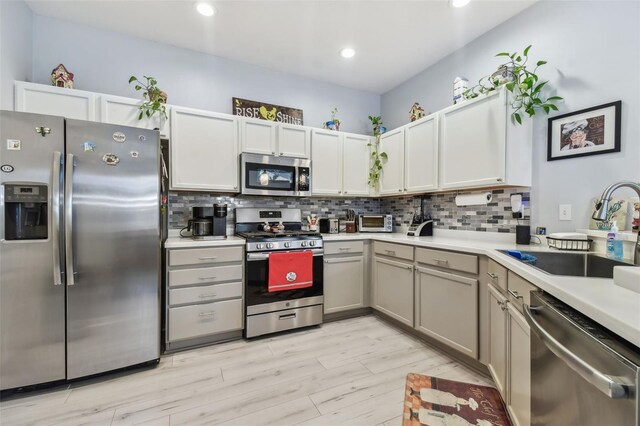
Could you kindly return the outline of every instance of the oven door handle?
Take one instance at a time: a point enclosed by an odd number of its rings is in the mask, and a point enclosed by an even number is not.
[[[543,307],[532,307],[525,305],[524,308],[525,317],[532,330],[547,348],[570,368],[597,389],[612,399],[625,399],[629,397],[630,385],[616,381],[620,378],[613,377],[603,373],[572,352],[558,341],[536,321],[534,312],[543,309]]]
[[[247,261],[253,261],[266,260],[269,258],[269,254],[272,253],[279,253],[294,252],[292,251],[276,251],[278,252],[260,253],[248,253],[247,256]],[[310,250],[313,252],[313,256],[322,256],[324,253],[324,249],[319,249],[321,250]]]

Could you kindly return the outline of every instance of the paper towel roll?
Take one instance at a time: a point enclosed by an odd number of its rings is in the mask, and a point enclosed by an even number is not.
[[[483,205],[487,205],[492,200],[492,196],[491,192],[484,192],[486,193],[472,194],[464,194],[455,196],[455,201],[457,206]]]

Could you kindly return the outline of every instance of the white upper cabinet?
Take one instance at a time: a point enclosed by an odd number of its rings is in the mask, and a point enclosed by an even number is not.
[[[278,147],[277,151],[280,156],[294,157],[299,158],[310,158],[311,152],[311,128],[302,126],[290,124],[282,124],[278,124]]]
[[[240,125],[241,152],[269,155],[277,155],[277,123],[270,121],[244,117],[239,119]]]
[[[106,95],[99,95],[100,111],[100,121],[106,123],[137,127],[149,129],[159,129],[161,136],[168,137],[170,132],[169,125],[170,106],[166,105],[167,118],[161,117],[159,111],[150,118],[143,115],[141,120],[138,119],[140,111],[139,108],[143,101],[125,97]]]
[[[239,119],[240,127],[241,153],[252,153],[266,155],[271,155],[301,158],[309,158],[311,145],[311,132],[310,128],[298,125],[284,124],[271,121],[243,117]]]
[[[342,195],[342,182],[343,158],[342,154],[343,142],[343,134],[334,131],[313,129],[312,134],[312,169],[311,173],[312,189],[313,195]]]
[[[368,178],[370,163],[370,150],[368,145],[372,141],[372,137],[363,135],[349,134],[344,134],[343,143],[343,174],[342,183],[343,195],[348,196],[369,196],[369,191]]]
[[[225,114],[220,114],[180,107],[173,107],[171,111],[171,135],[170,146],[171,190],[184,190],[234,192],[239,192],[239,157],[238,120],[236,116]]]
[[[74,119],[96,121],[96,109],[97,97],[95,93],[84,91],[40,84],[15,81],[15,110],[17,111],[59,116]]]
[[[523,119],[523,125],[514,124],[511,119],[512,110],[508,98],[508,92],[503,88],[489,94],[440,111],[440,189],[446,189],[504,185],[531,186],[531,166],[532,150],[531,119]]]
[[[405,164],[405,187],[407,193],[419,193],[438,189],[438,114],[432,114],[405,126],[405,150],[404,154]]]
[[[383,134],[380,141],[380,152],[387,152],[388,160],[385,164],[383,161],[383,169],[382,176],[380,180],[380,195],[398,195],[404,193],[405,189],[404,182],[404,136],[405,128],[403,127]]]

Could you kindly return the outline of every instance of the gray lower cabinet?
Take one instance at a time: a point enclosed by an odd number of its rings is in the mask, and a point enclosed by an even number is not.
[[[222,335],[227,339],[230,333],[235,332],[240,336],[243,325],[243,247],[225,247],[167,249],[166,294],[165,349],[169,351],[196,345],[223,340]]]
[[[475,359],[478,357],[478,280],[446,272],[421,267],[417,267],[415,285],[416,289],[415,308],[416,315],[415,322],[415,329]]]
[[[413,264],[406,263],[376,256],[373,261],[374,273],[374,299],[373,308],[378,310],[407,325],[413,327],[414,313],[414,295]]]
[[[507,407],[510,415],[514,422],[518,426],[530,426],[531,401],[530,382],[531,382],[530,359],[530,329],[524,317],[517,307],[513,304],[509,302],[507,311],[508,315],[508,358],[507,381]]]
[[[324,262],[324,313],[327,314],[361,308],[365,307],[364,290],[364,256],[361,254],[357,256],[339,257],[326,256]]]
[[[501,395],[506,399],[507,348],[507,315],[506,311],[508,302],[505,296],[491,284],[488,284],[489,298],[488,296],[489,325],[488,323],[490,337],[489,342],[489,360],[487,366]]]

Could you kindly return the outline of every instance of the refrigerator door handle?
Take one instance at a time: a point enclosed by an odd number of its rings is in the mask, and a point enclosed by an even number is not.
[[[72,236],[73,216],[72,217],[73,210],[72,206],[73,196],[73,180],[74,154],[67,154],[67,159],[65,167],[65,246],[66,268],[66,273],[67,285],[71,286],[75,284],[75,273],[73,265],[74,261],[73,256],[73,240]]]
[[[52,193],[51,197],[52,207],[52,224],[53,264],[54,285],[57,286],[62,285],[61,257],[60,256],[60,186],[61,152],[56,151],[53,153],[52,176]]]

